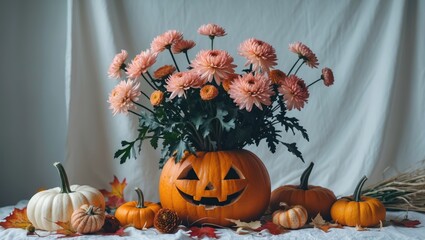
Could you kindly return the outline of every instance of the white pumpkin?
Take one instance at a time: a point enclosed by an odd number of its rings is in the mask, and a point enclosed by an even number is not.
[[[92,205],[105,210],[105,202],[104,197],[100,191],[90,186],[84,185],[69,185],[68,179],[65,171],[61,163],[58,162],[53,164],[59,172],[62,183],[62,188],[58,187],[42,191],[35,194],[30,200],[27,206],[27,214],[28,218],[36,229],[51,231],[59,230],[60,228],[55,222],[59,221],[64,222],[69,222],[74,211],[84,204]]]

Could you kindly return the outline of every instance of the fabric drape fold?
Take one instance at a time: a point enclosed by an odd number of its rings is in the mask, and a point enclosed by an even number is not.
[[[154,37],[170,29],[174,29],[183,32],[185,38],[194,40],[198,45],[188,54],[193,58],[198,51],[209,46],[208,39],[197,34],[196,30],[200,25],[212,22],[224,27],[229,35],[214,42],[215,46],[228,51],[235,59],[239,73],[245,61],[237,53],[237,45],[251,36],[266,41],[275,47],[279,61],[277,68],[287,72],[297,56],[287,50],[289,42],[300,41],[309,46],[318,56],[320,64],[318,71],[299,70],[301,77],[308,83],[320,77],[322,67],[329,67],[335,72],[335,84],[328,89],[319,83],[310,89],[310,100],[302,111],[291,110],[290,115],[298,117],[310,136],[310,142],[283,130],[284,139],[289,142],[296,141],[307,163],[298,160],[282,146],[272,155],[264,143],[248,147],[263,160],[270,174],[273,189],[280,185],[297,183],[300,174],[311,161],[315,162],[315,168],[310,178],[311,184],[325,186],[333,190],[336,195],[349,194],[361,176],[368,175],[370,184],[410,168],[424,166],[425,152],[425,131],[423,120],[425,116],[425,59],[425,2],[416,0],[408,1],[373,0],[369,1],[288,1],[270,0],[265,2],[253,0],[243,1],[191,1],[154,0],[140,1],[69,1],[66,62],[66,78],[68,114],[67,160],[65,164],[71,182],[89,184],[99,188],[107,188],[114,175],[121,179],[126,178],[128,185],[125,198],[134,199],[133,187],[141,187],[147,199],[158,201],[159,149],[155,150],[147,143],[142,144],[141,154],[122,165],[113,156],[121,141],[135,138],[138,121],[133,115],[112,115],[107,102],[108,95],[118,81],[107,78],[107,70],[114,55],[125,48],[129,54],[128,62],[136,55],[149,47]],[[159,56],[153,70],[167,63],[172,63],[166,54]],[[184,65],[185,56],[177,56],[178,61]],[[142,79],[142,88],[148,90],[149,86]]]

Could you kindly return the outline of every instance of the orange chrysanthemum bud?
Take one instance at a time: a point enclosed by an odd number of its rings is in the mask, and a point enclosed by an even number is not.
[[[157,90],[153,92],[150,97],[150,101],[153,106],[157,106],[161,104],[163,101],[164,97],[164,93],[161,91]]]
[[[218,94],[218,90],[215,86],[211,85],[205,85],[205,86],[201,88],[200,93],[201,99],[206,101],[214,99]]]
[[[285,79],[287,77],[285,73],[280,70],[276,69],[269,71],[269,77],[273,84],[281,85]]]
[[[153,75],[155,79],[164,79],[166,78],[173,73],[177,69],[174,66],[170,65],[164,65],[156,70]]]

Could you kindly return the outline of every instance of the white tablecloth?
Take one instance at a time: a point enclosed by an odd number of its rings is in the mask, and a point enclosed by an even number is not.
[[[266,231],[245,235],[238,235],[234,231],[227,229],[216,229],[220,239],[297,239],[308,240],[312,239],[341,240],[355,239],[394,240],[425,240],[425,214],[414,212],[408,212],[409,219],[414,220],[418,220],[422,223],[416,228],[411,228],[397,227],[387,223],[382,229],[376,228],[371,228],[366,231],[357,231],[353,228],[349,227],[345,227],[341,229],[332,228],[327,234],[321,230],[313,228],[306,228],[299,230],[294,230],[278,235],[272,235]],[[80,236],[66,239],[122,239],[124,240],[131,239],[191,239],[187,231],[181,230],[174,234],[159,234],[154,228],[143,231],[130,227],[125,229],[126,236],[121,237],[117,236],[110,236],[88,235]],[[27,236],[26,230],[20,229],[5,229],[0,226],[0,240],[11,239],[11,240],[30,239],[39,239],[37,236]],[[3,219],[11,213],[15,207],[20,209],[26,206],[27,201],[20,201],[17,205],[4,207],[0,208],[0,219]],[[404,212],[387,212],[387,221],[398,219],[399,220],[403,219],[406,213]],[[52,235],[47,231],[35,231],[42,236],[47,236],[40,239],[54,239],[62,235]],[[202,239],[209,239],[205,237]]]

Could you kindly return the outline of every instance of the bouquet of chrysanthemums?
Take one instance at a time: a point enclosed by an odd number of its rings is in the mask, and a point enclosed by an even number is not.
[[[288,110],[296,109],[301,110],[308,101],[310,85],[323,81],[325,86],[331,86],[335,80],[330,68],[323,68],[317,79],[308,84],[296,74],[303,65],[316,69],[319,64],[315,54],[307,46],[300,42],[289,44],[289,50],[297,55],[295,62],[287,72],[275,68],[278,62],[275,50],[269,43],[253,38],[243,41],[238,48],[238,54],[246,59],[245,67],[237,74],[233,56],[226,51],[214,48],[214,39],[227,35],[225,29],[215,24],[205,24],[198,29],[198,33],[210,37],[211,49],[201,49],[191,61],[188,52],[196,46],[194,41],[184,39],[182,33],[175,30],[169,30],[153,39],[150,48],[137,55],[127,64],[128,53],[123,50],[115,56],[108,72],[110,78],[123,78],[110,93],[108,101],[114,115],[118,113],[131,113],[139,118],[138,136],[132,141],[121,141],[122,148],[115,153],[115,158],[120,158],[122,164],[131,156],[134,149],[141,150],[142,140],[149,140],[151,145],[155,148],[162,144],[161,166],[168,157],[174,157],[177,162],[186,154],[190,153],[194,154],[198,151],[216,151],[241,149],[250,144],[259,144],[264,138],[270,150],[274,153],[278,144],[283,144],[291,152],[303,161],[302,155],[295,144],[283,141],[282,131],[300,132],[304,138],[308,140],[307,132],[299,123],[297,118],[287,116]],[[168,51],[173,64],[161,66],[153,70],[158,55]],[[184,54],[185,68],[179,67],[176,54]],[[140,101],[145,98],[150,101]]]

